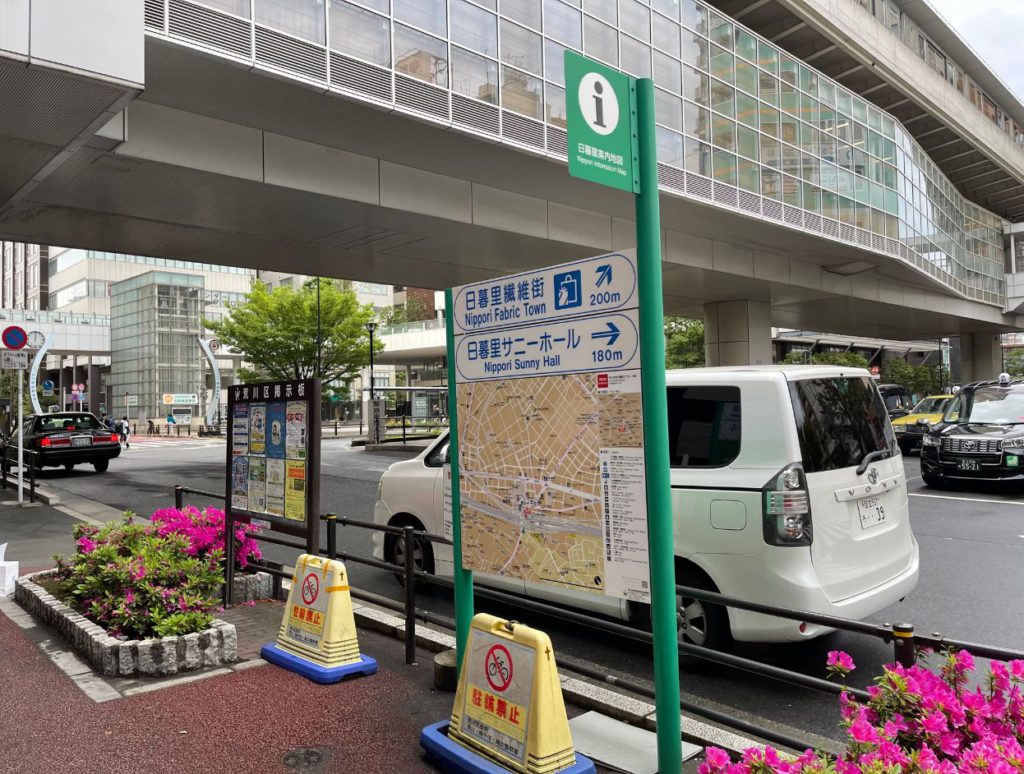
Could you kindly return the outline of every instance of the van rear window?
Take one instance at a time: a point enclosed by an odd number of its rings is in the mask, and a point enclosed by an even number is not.
[[[790,389],[804,468],[807,473],[827,471],[857,466],[868,453],[881,450],[896,452],[896,441],[887,417],[886,408],[876,388],[867,377],[811,379],[790,382]]]
[[[671,467],[725,467],[739,455],[741,435],[740,389],[734,386],[668,387],[668,408],[670,461]]]

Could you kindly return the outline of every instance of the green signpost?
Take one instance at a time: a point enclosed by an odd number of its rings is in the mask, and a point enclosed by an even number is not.
[[[678,649],[673,518],[671,509],[666,395],[659,194],[657,176],[654,85],[652,79],[635,79],[567,50],[565,60],[569,172],[575,177],[635,193],[643,415],[655,676],[659,773],[674,774],[681,772]]]

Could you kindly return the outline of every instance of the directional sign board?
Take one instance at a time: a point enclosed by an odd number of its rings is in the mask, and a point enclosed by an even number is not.
[[[635,254],[624,251],[453,289],[453,316],[463,564],[467,569],[649,602],[645,478]]]
[[[4,350],[0,350],[0,369],[6,370],[23,369],[27,369],[29,365],[29,353],[20,351]]]
[[[633,142],[636,125],[635,100],[635,82],[627,75],[566,49],[564,61],[566,96],[569,171],[572,176],[634,193],[639,193],[638,165]]]

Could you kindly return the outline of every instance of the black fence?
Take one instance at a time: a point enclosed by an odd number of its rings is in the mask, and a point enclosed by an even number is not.
[[[415,541],[452,545],[451,540],[409,527],[387,526],[325,514],[320,519],[327,524],[327,546],[319,553],[330,558],[365,565],[399,575],[405,581],[403,601],[351,588],[352,597],[404,614],[406,663],[415,663],[416,620],[455,630],[455,622],[451,618],[415,608],[415,585],[425,582],[453,590],[454,581],[415,569]],[[712,605],[733,608],[871,637],[892,645],[894,661],[909,668],[923,651],[966,650],[974,656],[1002,661],[1024,659],[1024,652],[949,638],[940,634],[920,635],[911,623],[879,624],[753,602],[701,589],[677,585],[677,594]],[[743,657],[679,641],[678,653],[834,696],[843,693],[862,701],[868,701],[869,692]],[[474,595],[578,624],[593,629],[652,645],[652,633],[628,625],[474,584]],[[349,527],[382,532],[404,542],[404,566],[338,551],[337,529]],[[713,709],[695,704],[679,696],[681,710],[796,751],[816,746],[814,741],[798,739],[776,729],[761,726]],[[654,699],[653,686],[600,672],[598,668],[571,658],[559,657],[559,664],[568,671]],[[225,500],[225,495],[178,486],[174,487],[175,507],[182,508],[185,494]],[[250,566],[269,573],[277,579],[275,589],[279,589],[281,580],[293,577],[280,566],[250,562]],[[303,544],[261,533],[251,535],[258,541],[305,551]],[[230,604],[230,589],[225,588],[225,604]]]
[[[5,489],[9,486],[18,489],[18,481],[16,471],[18,446],[4,442],[2,446],[2,460],[0,460],[0,485]],[[36,463],[37,451],[32,449],[23,449],[23,465],[27,470],[27,476],[29,483],[29,502],[36,503],[36,472],[40,469]]]

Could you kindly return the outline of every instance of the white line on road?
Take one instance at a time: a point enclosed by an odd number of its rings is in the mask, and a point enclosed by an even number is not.
[[[948,495],[944,495],[917,493],[909,493],[909,497],[918,497],[950,500],[993,504],[1021,506],[1023,503],[1007,500],[1001,500],[977,498],[963,497]]]

